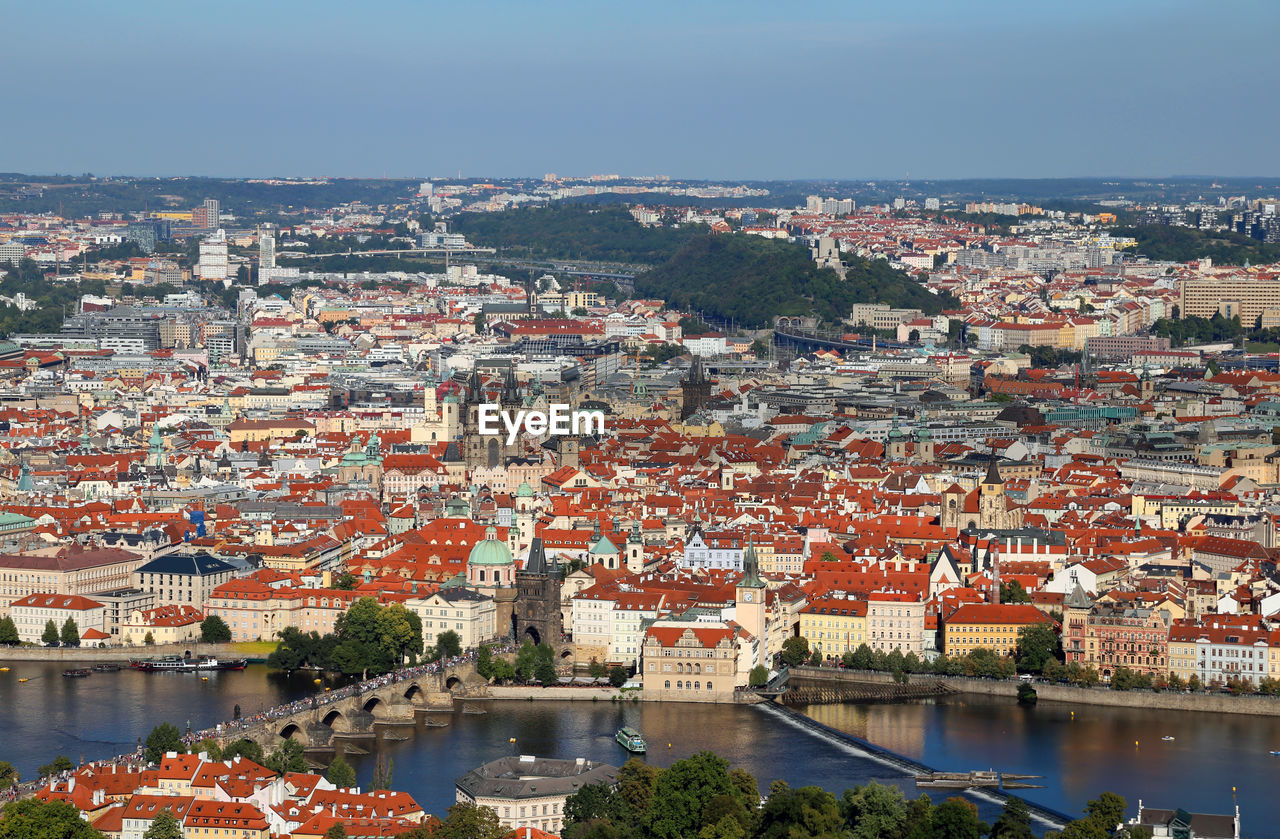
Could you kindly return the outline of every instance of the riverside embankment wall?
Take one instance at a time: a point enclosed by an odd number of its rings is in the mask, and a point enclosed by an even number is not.
[[[1070,704],[1254,715],[1280,716],[1280,697],[1248,696],[1233,696],[1223,693],[1197,693],[1159,692],[1146,690],[1115,691],[1105,687],[1083,687],[1035,682],[1034,686],[1040,702],[1056,702]],[[910,680],[934,680],[944,683],[953,693],[1016,698],[1018,681],[962,677],[941,677],[915,673]],[[792,677],[802,680],[874,683],[888,683],[893,681],[893,674],[865,671],[834,670],[827,668],[791,667]]]
[[[237,658],[246,657],[244,652],[238,652],[233,644],[189,643],[132,647],[109,647],[105,648],[77,647],[0,647],[0,661],[16,661],[95,662],[126,662],[130,660],[170,655],[184,655],[189,652],[193,656],[206,655],[222,658]]]

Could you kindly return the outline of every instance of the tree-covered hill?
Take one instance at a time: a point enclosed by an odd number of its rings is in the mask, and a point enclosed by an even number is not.
[[[884,260],[847,259],[847,278],[842,281],[834,271],[816,267],[805,246],[748,235],[704,235],[691,240],[666,263],[635,278],[637,295],[663,298],[677,307],[699,311],[720,320],[732,321],[754,329],[770,326],[777,315],[816,315],[832,323],[848,316],[853,303],[884,302],[892,306],[920,308],[928,313],[938,313],[950,300],[934,295],[902,272],[892,269]]]
[[[505,255],[520,254],[536,258],[590,260],[660,265],[705,227],[646,227],[636,223],[627,209],[615,206],[598,208],[577,204],[565,203],[542,207],[532,207],[498,213],[463,213],[451,220],[451,229],[464,234],[472,244],[500,248]]]
[[[1267,264],[1280,261],[1280,245],[1270,245],[1253,238],[1232,232],[1218,231],[1203,231],[1189,228],[1161,225],[1142,225],[1134,227],[1123,227],[1112,231],[1115,236],[1130,236],[1137,240],[1136,252],[1154,261],[1186,262],[1209,256],[1215,264],[1242,265],[1247,260],[1255,264]]]

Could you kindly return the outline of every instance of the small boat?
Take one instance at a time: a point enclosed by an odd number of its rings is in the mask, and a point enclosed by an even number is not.
[[[11,669],[7,666],[2,666],[4,667],[0,667],[0,672],[9,672],[10,670]]]
[[[28,682],[30,678],[24,677],[18,678],[18,682],[23,683]]]
[[[616,733],[615,738],[619,744],[631,753],[644,754],[647,750],[647,745],[640,733],[636,730],[629,727],[623,727]]]
[[[92,674],[92,670],[88,668],[67,669],[62,672],[63,677],[76,678],[81,678],[89,676]]]
[[[1274,756],[1280,756],[1280,750],[1273,750],[1269,753]]]
[[[115,663],[103,663],[94,666],[92,669],[97,672],[115,672],[123,669],[122,665]]]
[[[1172,741],[1176,739],[1172,736],[1167,735],[1160,738],[1164,741]]]

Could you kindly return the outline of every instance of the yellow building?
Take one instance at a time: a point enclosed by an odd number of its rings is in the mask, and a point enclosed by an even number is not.
[[[1013,655],[1016,650],[1019,631],[1024,627],[1042,623],[1049,623],[1051,619],[1034,606],[1027,604],[993,604],[979,603],[962,605],[945,621],[944,638],[944,652],[951,657],[962,656],[977,648],[989,649],[1000,655]]]
[[[834,598],[815,600],[803,609],[800,616],[800,635],[807,639],[810,649],[818,651],[825,656],[840,656],[847,652],[851,652],[866,641],[867,613],[868,601]]]

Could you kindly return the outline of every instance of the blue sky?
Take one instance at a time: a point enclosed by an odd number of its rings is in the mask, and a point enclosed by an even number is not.
[[[716,179],[1140,176],[1191,174],[1280,176],[1274,139],[1280,131],[1280,63],[1274,55],[1280,7],[1274,0],[1007,2],[848,2],[463,0],[459,2],[71,2],[7,4],[3,55],[5,126],[0,126],[0,170],[36,173],[393,176],[590,174],[596,172]]]

